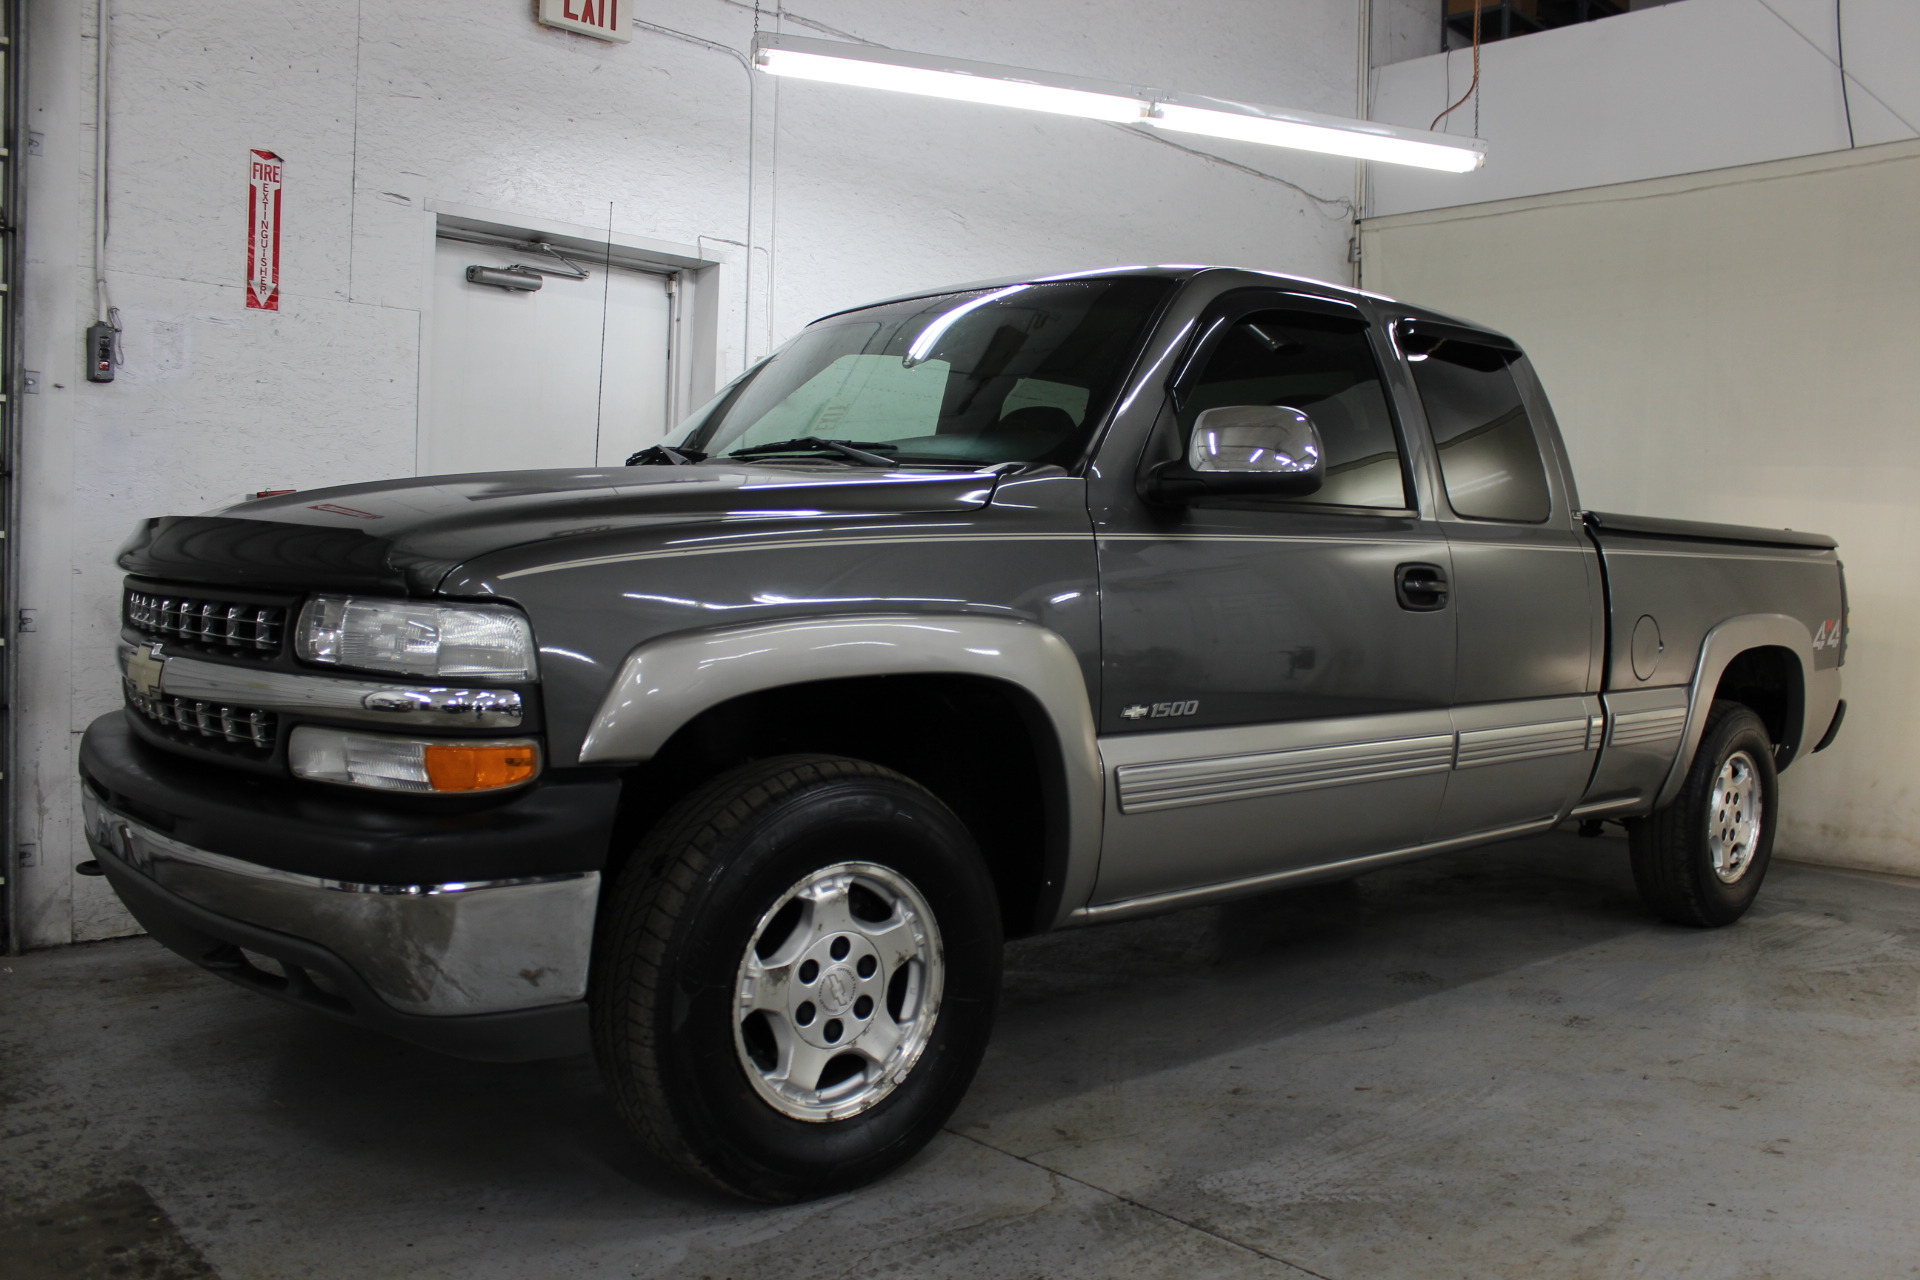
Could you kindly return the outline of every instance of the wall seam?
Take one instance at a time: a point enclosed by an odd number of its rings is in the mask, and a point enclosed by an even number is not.
[[[347,259],[347,276],[346,299],[350,304],[356,298],[358,182],[360,166],[359,140],[364,49],[364,0],[356,4],[355,31],[355,71],[351,99],[352,125],[350,137],[348,222],[346,247]]]

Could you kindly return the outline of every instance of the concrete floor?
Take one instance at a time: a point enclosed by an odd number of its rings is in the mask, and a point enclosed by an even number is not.
[[[1756,910],[1738,927],[1706,934],[1652,924],[1635,906],[1621,842],[1555,835],[1240,904],[1029,941],[1011,948],[1004,1016],[974,1091],[943,1137],[883,1185],[820,1203],[770,1210],[738,1206],[681,1185],[630,1150],[586,1060],[496,1067],[444,1059],[278,1006],[204,975],[143,938],[0,961],[0,1273],[6,1276],[287,1277],[1233,1277],[1895,1277],[1920,1273],[1920,883],[1777,865]]]

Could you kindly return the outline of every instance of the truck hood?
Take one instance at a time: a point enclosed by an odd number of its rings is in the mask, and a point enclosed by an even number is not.
[[[201,515],[147,519],[119,552],[118,563],[128,573],[164,580],[276,589],[430,593],[454,567],[480,554],[531,543],[657,529],[663,532],[698,523],[873,517],[979,509],[990,499],[998,477],[994,472],[866,470],[835,463],[768,465],[730,463],[689,466],[546,470],[414,478],[320,489],[248,502]]]

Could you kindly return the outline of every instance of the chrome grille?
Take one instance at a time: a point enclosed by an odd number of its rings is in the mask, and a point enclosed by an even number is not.
[[[127,687],[128,704],[159,726],[182,733],[252,748],[262,753],[271,753],[275,744],[277,722],[274,713],[257,709],[230,706],[162,694],[149,698]]]
[[[159,639],[180,641],[222,652],[266,655],[278,652],[284,638],[285,609],[278,606],[247,604],[213,599],[159,594],[130,589],[126,593],[126,622],[136,630]]]

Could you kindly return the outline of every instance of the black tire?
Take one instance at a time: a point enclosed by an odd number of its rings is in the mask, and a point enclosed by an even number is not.
[[[1685,782],[1672,803],[1648,817],[1628,823],[1632,869],[1638,894],[1649,911],[1672,923],[1696,927],[1720,927],[1737,921],[1752,905],[1768,868],[1779,805],[1772,743],[1760,716],[1741,703],[1714,702]],[[1757,830],[1749,841],[1722,841],[1722,848],[1746,849],[1744,857],[1724,855],[1731,880],[1716,870],[1714,837],[1751,812],[1737,804],[1715,806],[1722,774],[1738,756],[1750,766],[1751,784],[1743,789],[1758,795]]]
[[[716,778],[675,806],[645,838],[615,883],[602,922],[590,997],[596,1058],[622,1117],[642,1143],[659,1157],[717,1188],[750,1199],[779,1204],[836,1193],[868,1183],[908,1159],[938,1132],[966,1091],[985,1050],[998,998],[1003,938],[994,887],[968,831],[936,797],[906,777],[871,763],[824,755],[792,755],[749,764]],[[889,1090],[847,1118],[793,1118],[768,1099],[768,1084],[750,1079],[754,1017],[735,1008],[747,952],[787,917],[773,908],[823,867],[875,866],[916,892],[938,928],[920,941],[934,973],[920,1048],[904,1074],[867,1068],[866,1090]],[[785,963],[777,991],[797,995],[804,962]],[[837,964],[814,978],[823,992],[837,969],[843,983],[853,971]],[[818,1038],[839,1021],[803,1022]],[[797,1013],[775,1029],[800,1036]],[[843,933],[821,936],[844,957]],[[844,1063],[865,1059],[835,1058],[820,1076]],[[873,981],[862,952],[860,981]],[[841,895],[855,908],[856,888]]]

